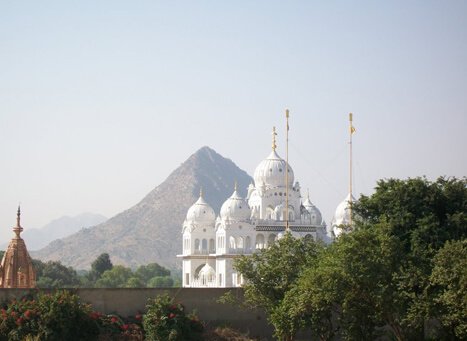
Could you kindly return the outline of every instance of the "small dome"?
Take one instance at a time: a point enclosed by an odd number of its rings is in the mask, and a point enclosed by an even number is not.
[[[337,237],[344,231],[341,226],[346,226],[350,225],[350,212],[349,203],[356,201],[354,197],[349,193],[345,199],[337,206],[334,216],[332,219],[331,224],[332,231],[333,231],[335,236]]]
[[[238,194],[237,190],[236,188],[231,197],[226,200],[222,206],[220,211],[220,215],[223,220],[228,220],[242,221],[246,220],[250,218],[251,212],[249,207],[246,201]]]
[[[200,270],[199,272],[199,276],[206,276],[206,278],[208,278],[213,275],[215,275],[215,271],[210,265],[206,263]]]
[[[280,187],[285,187],[285,179],[286,161],[280,158],[274,149],[270,155],[257,166],[254,173],[254,179],[256,187],[262,186],[263,182],[267,186],[271,188]],[[294,179],[294,174],[292,169],[289,164],[288,186],[292,187]]]
[[[307,212],[309,213],[310,217],[310,223],[313,225],[322,225],[322,217],[321,213],[317,207],[310,201],[309,197],[307,197],[307,198],[303,203],[303,205]]]
[[[215,215],[214,211],[210,205],[205,201],[201,192],[199,199],[189,209],[186,217],[187,221],[204,224],[214,224],[215,220]]]

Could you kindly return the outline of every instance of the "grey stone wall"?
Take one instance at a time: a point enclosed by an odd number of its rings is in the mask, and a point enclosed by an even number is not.
[[[68,289],[78,294],[83,302],[90,303],[96,311],[108,314],[115,313],[124,317],[146,312],[145,307],[148,298],[153,298],[163,293],[167,293],[185,306],[188,312],[195,310],[200,319],[212,326],[226,325],[245,332],[249,332],[249,336],[271,339],[272,329],[268,324],[262,311],[245,310],[236,306],[218,303],[218,298],[230,290],[235,296],[241,299],[243,295],[242,289],[200,288],[140,288],[102,289],[94,288],[82,289]],[[14,298],[19,299],[32,292],[26,289],[0,289],[0,302],[7,302]],[[51,290],[42,290],[47,293]]]

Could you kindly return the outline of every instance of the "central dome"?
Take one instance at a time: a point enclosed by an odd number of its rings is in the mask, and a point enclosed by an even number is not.
[[[281,158],[276,152],[274,148],[270,155],[257,166],[254,173],[254,179],[256,187],[259,188],[263,183],[268,187],[272,188],[279,187],[285,187],[286,175],[285,176],[286,166],[286,161]],[[294,180],[294,174],[292,169],[289,163],[288,168],[288,183],[289,187],[292,187]]]

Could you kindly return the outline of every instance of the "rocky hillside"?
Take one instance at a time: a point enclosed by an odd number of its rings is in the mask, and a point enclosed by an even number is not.
[[[203,147],[192,155],[161,184],[154,189],[136,205],[97,226],[84,229],[66,238],[57,240],[40,250],[32,253],[33,258],[44,260],[58,260],[65,264],[80,269],[89,268],[91,263],[100,253],[108,252],[113,263],[134,267],[143,264],[154,262],[173,268],[179,263],[176,258],[177,254],[181,253],[181,229],[187,210],[198,198],[200,187],[202,187],[206,201],[211,204],[214,209],[218,214],[221,204],[233,193],[233,185],[236,180],[242,195],[246,195],[246,189],[252,180],[248,174],[239,168],[230,160],[223,157],[208,147]]]

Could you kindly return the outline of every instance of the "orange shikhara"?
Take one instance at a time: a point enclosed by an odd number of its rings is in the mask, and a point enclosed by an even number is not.
[[[20,223],[20,209],[18,206],[17,219],[17,223],[13,230],[15,235],[10,242],[1,262],[0,269],[0,288],[34,288],[36,285],[36,277],[31,258],[28,252],[24,241],[20,235],[23,230]]]

